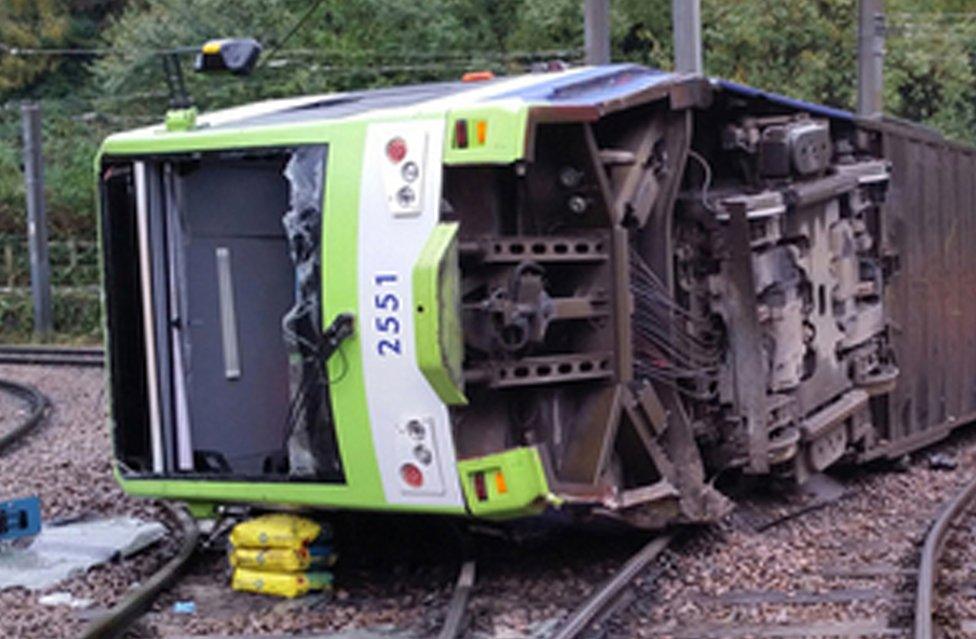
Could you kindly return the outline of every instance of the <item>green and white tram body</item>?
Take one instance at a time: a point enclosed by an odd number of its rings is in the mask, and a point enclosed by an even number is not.
[[[106,298],[107,344],[117,476],[128,493],[188,501],[200,515],[221,504],[416,512],[510,519],[554,509],[584,517],[600,514],[645,527],[713,519],[729,506],[708,479],[724,469],[804,477],[842,459],[886,455],[898,371],[892,355],[884,288],[891,276],[881,206],[890,175],[876,132],[849,114],[721,82],[622,64],[525,75],[269,101],[208,114],[174,110],[163,124],[108,137],[97,158]]]

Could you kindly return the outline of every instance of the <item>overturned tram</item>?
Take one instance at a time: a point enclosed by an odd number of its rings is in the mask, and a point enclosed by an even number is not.
[[[192,117],[180,111],[158,126],[112,135],[97,157],[114,452],[118,479],[128,493],[186,500],[201,517],[222,503],[437,513],[505,520],[558,511],[572,518],[607,517],[645,528],[716,519],[732,505],[714,485],[722,472],[803,479],[837,463],[898,456],[941,438],[976,412],[976,251],[976,165],[974,152],[916,124],[872,119],[727,82],[624,64],[279,100]]]

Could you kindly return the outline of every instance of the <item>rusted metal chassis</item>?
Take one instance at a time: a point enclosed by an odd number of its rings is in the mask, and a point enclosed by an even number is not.
[[[939,559],[943,550],[950,527],[972,504],[976,496],[976,479],[973,479],[950,501],[941,507],[938,516],[927,534],[921,555],[917,585],[916,598],[914,635],[916,639],[929,639],[933,638],[932,599]]]
[[[744,422],[748,471],[757,474],[769,473],[772,458],[778,460],[782,443],[776,442],[776,451],[769,437],[770,415],[776,407],[763,384],[754,382],[765,378],[763,360],[762,331],[756,310],[760,305],[757,297],[749,221],[741,201],[730,199],[724,202],[729,219],[725,232],[728,249],[726,274],[727,280],[725,307],[731,324],[730,354],[734,367],[733,377],[737,410]],[[841,457],[851,440],[858,438],[868,444],[875,439],[866,437],[864,416],[867,412],[871,396],[891,392],[895,369],[889,376],[859,380],[860,388],[844,387],[842,396],[831,398],[828,384],[826,392],[811,382],[807,402],[820,406],[816,411],[803,417],[800,423],[801,449],[797,451],[796,476],[801,482],[810,470],[821,471]],[[789,201],[798,209],[818,206],[858,187],[858,181],[852,176],[837,175],[791,186],[785,192]],[[854,421],[850,433],[843,425],[850,420]],[[790,438],[783,441],[794,448],[798,444]]]
[[[730,244],[728,303],[731,314],[735,319],[736,328],[734,338],[731,342],[736,398],[746,423],[746,432],[748,444],[749,467],[752,472],[765,473],[769,471],[766,390],[765,384],[757,382],[765,378],[762,360],[762,332],[755,309],[758,305],[752,266],[752,254],[750,246],[750,231],[745,208],[733,205],[730,209],[730,218],[728,232]]]
[[[976,149],[949,141],[921,125],[887,119],[879,121],[859,120],[853,123],[858,151],[891,162],[891,178],[877,239],[885,275],[883,305],[895,362],[903,374],[888,389],[870,389],[867,397],[858,390],[813,418],[808,417],[803,440],[808,446],[818,438],[833,451],[842,451],[843,438],[830,442],[831,433],[842,435],[844,430],[830,427],[850,414],[871,410],[873,426],[856,457],[863,462],[878,457],[896,457],[938,441],[955,428],[976,419],[976,335],[970,330],[976,319],[976,298],[966,292],[976,287],[976,254],[967,249],[976,239]],[[765,467],[762,449],[763,430],[748,424],[750,465],[758,473]]]

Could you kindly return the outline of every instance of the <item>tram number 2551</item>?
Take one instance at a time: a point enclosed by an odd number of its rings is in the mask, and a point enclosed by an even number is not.
[[[374,280],[375,292],[373,297],[375,318],[374,323],[378,338],[376,348],[379,355],[384,357],[391,356],[400,356],[402,352],[402,345],[400,337],[402,325],[399,315],[402,305],[401,300],[396,291],[398,282],[398,275],[394,273],[380,273],[375,275]]]

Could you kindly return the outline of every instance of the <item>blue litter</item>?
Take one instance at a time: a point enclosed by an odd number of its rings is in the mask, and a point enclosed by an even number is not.
[[[178,601],[173,604],[172,610],[176,614],[196,614],[196,604],[192,601]]]
[[[41,526],[41,505],[38,496],[0,502],[0,541],[8,541],[19,538],[34,536],[40,532]]]

